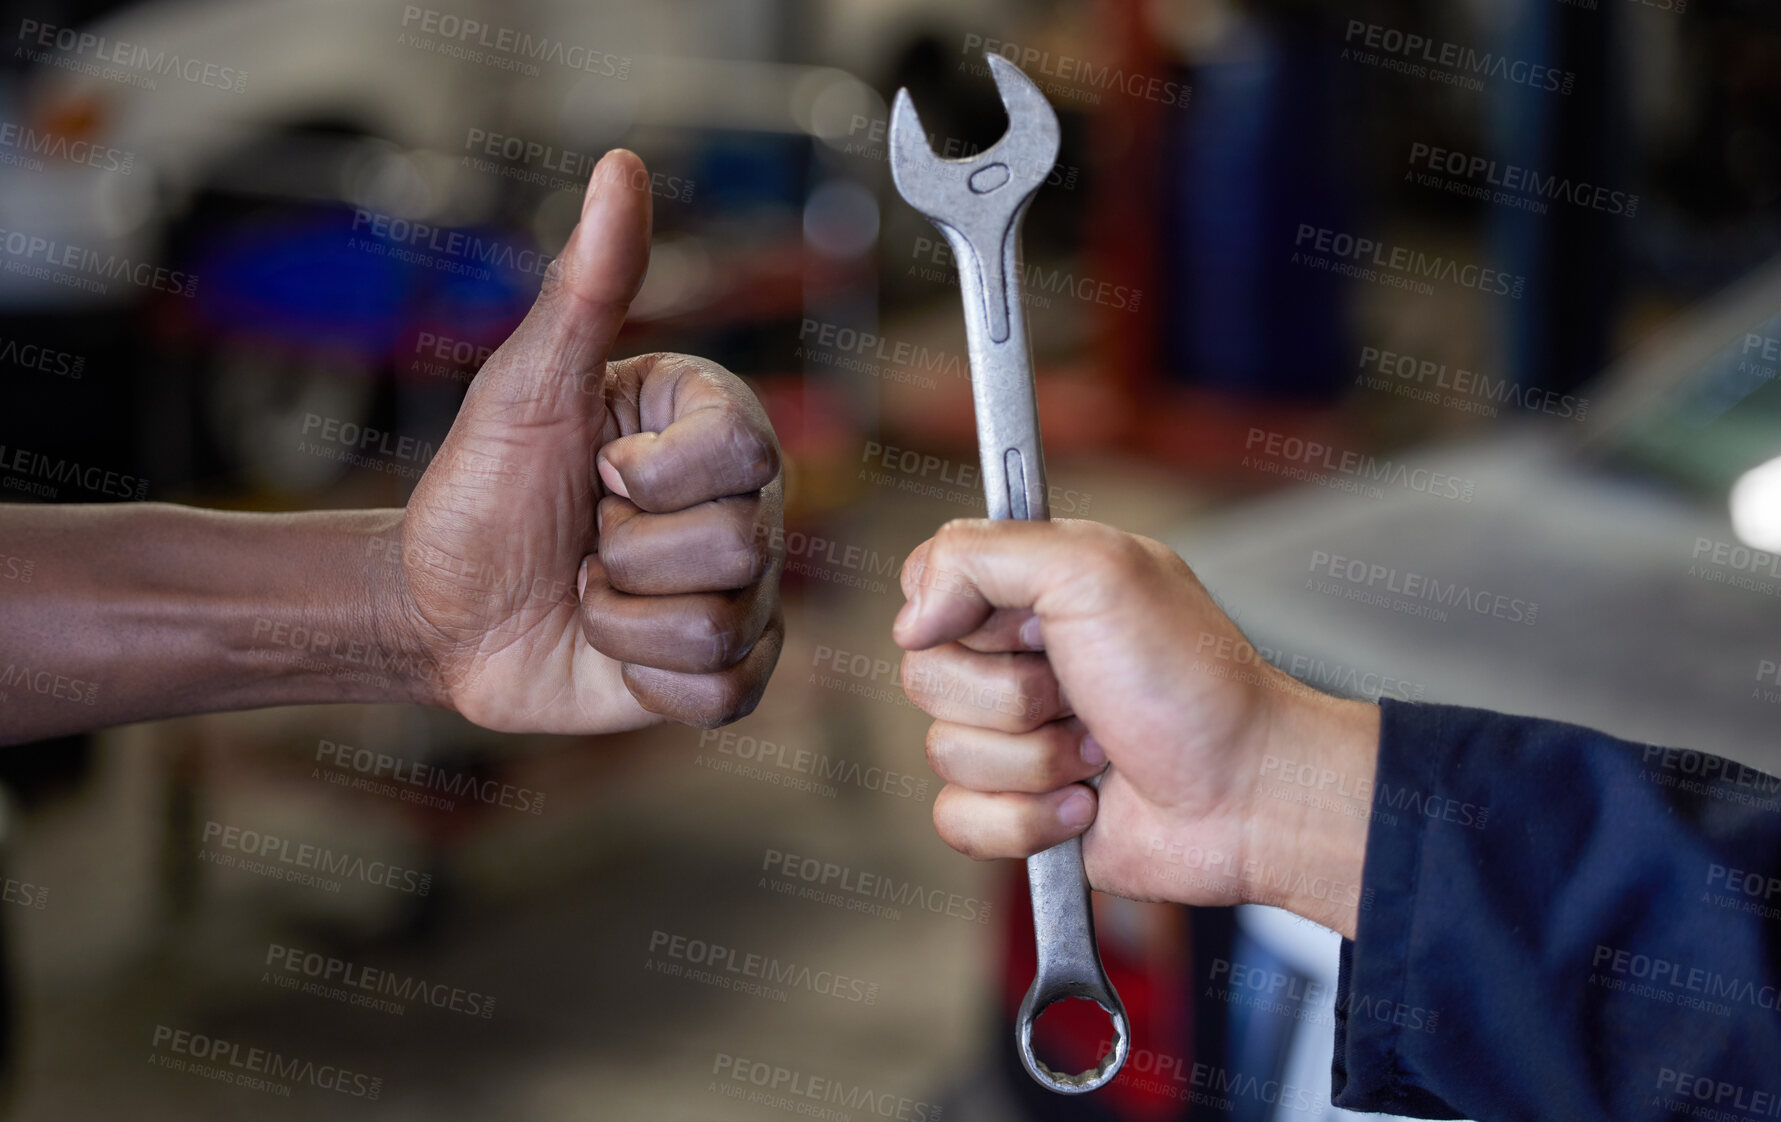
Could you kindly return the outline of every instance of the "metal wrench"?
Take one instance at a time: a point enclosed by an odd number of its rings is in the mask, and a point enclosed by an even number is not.
[[[990,519],[1049,519],[1048,496],[1029,347],[1021,304],[1019,228],[1032,198],[1056,163],[1061,134],[1054,110],[1023,72],[996,53],[986,57],[1009,119],[1009,131],[991,148],[963,160],[940,159],[932,150],[907,90],[897,92],[889,132],[891,176],[904,199],[938,226],[957,260],[964,306],[983,481]],[[1043,1086],[1062,1094],[1084,1093],[1103,1086],[1116,1075],[1130,1051],[1125,1008],[1107,979],[1098,953],[1079,838],[1073,838],[1027,859],[1039,963],[1036,976],[1020,1007],[1016,1034],[1020,1058],[1028,1073]],[[1034,1021],[1049,1005],[1071,997],[1095,1001],[1112,1018],[1115,1046],[1093,1069],[1077,1074],[1055,1072],[1034,1057],[1031,1038]]]

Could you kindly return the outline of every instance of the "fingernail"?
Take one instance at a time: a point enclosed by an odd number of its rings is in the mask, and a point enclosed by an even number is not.
[[[630,498],[627,488],[622,477],[610,461],[602,457],[597,462],[597,468],[601,479],[608,491],[626,499]]]
[[[1019,638],[1024,647],[1035,650],[1044,649],[1039,616],[1035,615],[1022,622],[1019,631]]]
[[[577,583],[578,598],[585,598],[585,589],[588,577],[588,560],[584,557],[579,569]]]
[[[1060,802],[1057,812],[1060,823],[1073,830],[1079,829],[1087,825],[1092,821],[1095,812],[1094,797],[1087,789],[1079,786]]]
[[[1081,757],[1086,764],[1097,768],[1105,765],[1107,761],[1107,756],[1104,748],[1091,733],[1085,735],[1080,746]]]

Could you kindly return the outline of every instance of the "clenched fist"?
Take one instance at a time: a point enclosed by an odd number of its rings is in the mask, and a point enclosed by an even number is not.
[[[1263,781],[1269,759],[1339,772],[1370,784],[1376,758],[1378,714],[1373,706],[1320,695],[1258,659],[1233,656],[1248,645],[1180,558],[1159,543],[1095,523],[959,520],[911,553],[901,576],[907,600],[895,623],[894,637],[907,651],[902,671],[906,692],[935,719],[926,740],[930,765],[947,784],[934,805],[935,824],[946,842],[974,858],[1023,857],[1081,833],[1091,886],[1131,898],[1211,905],[1251,902],[1278,904],[1353,935],[1366,820],[1270,796]],[[1098,791],[1084,781],[1101,774]]]

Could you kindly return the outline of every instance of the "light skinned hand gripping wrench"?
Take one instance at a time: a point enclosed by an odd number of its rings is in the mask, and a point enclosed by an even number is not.
[[[1009,119],[1008,131],[993,147],[964,160],[945,160],[934,154],[906,89],[898,91],[890,124],[890,169],[901,196],[939,228],[957,260],[964,305],[983,481],[990,519],[1049,519],[1048,497],[1027,334],[1021,305],[1020,226],[1031,199],[1055,166],[1061,137],[1056,114],[1033,83],[1009,61],[992,53],[986,57]],[[1054,1091],[1069,1094],[1091,1091],[1112,1080],[1129,1054],[1129,1032],[1124,1008],[1105,975],[1096,944],[1080,838],[1073,838],[1027,859],[1037,943],[1038,972],[1018,1011],[1017,1040],[1022,1064],[1036,1081]],[[1070,998],[1092,999],[1112,1017],[1114,1049],[1092,1069],[1078,1074],[1054,1072],[1033,1055],[1033,1022],[1050,1004]]]

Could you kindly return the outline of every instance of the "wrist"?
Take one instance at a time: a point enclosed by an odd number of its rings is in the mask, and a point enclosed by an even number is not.
[[[360,599],[364,630],[370,637],[372,659],[381,665],[391,701],[406,701],[448,709],[455,709],[444,669],[446,662],[444,645],[424,623],[414,604],[407,565],[406,510],[376,512],[388,516],[356,527],[358,541],[348,561],[360,575],[363,592]]]
[[[1245,901],[1280,907],[1354,938],[1362,895],[1362,879],[1379,745],[1380,714],[1377,705],[1327,696],[1288,678],[1272,706],[1264,749],[1253,776],[1246,851],[1254,867],[1244,881]]]
[[[269,577],[252,595],[252,622],[232,658],[252,675],[251,700],[229,706],[241,708],[284,703],[409,702],[443,706],[448,703],[439,657],[412,623],[403,554],[404,512],[398,508],[258,516],[257,531],[237,534],[261,555],[260,572]]]

